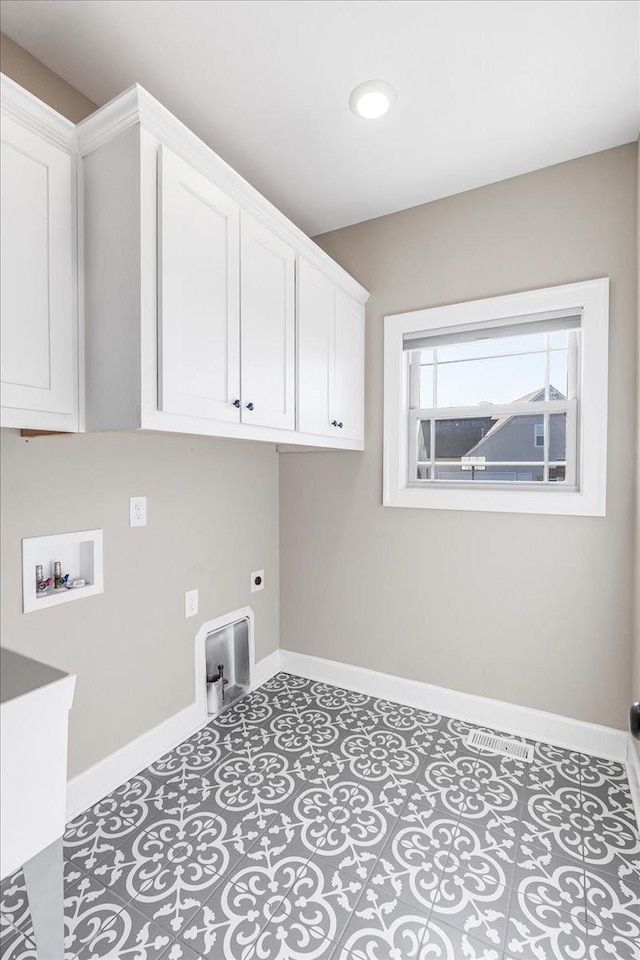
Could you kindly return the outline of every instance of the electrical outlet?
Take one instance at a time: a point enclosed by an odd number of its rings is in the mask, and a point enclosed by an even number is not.
[[[251,592],[253,593],[264,589],[264,570],[260,570],[252,573],[251,576]]]
[[[198,612],[198,590],[195,589],[185,592],[185,618],[194,617]]]
[[[130,497],[130,527],[141,526],[145,526],[147,523],[147,500],[145,496],[138,497]]]

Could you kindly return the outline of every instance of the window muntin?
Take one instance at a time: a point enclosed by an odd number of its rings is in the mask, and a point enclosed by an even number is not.
[[[547,486],[575,489],[577,478],[577,434],[580,331],[575,318],[566,318],[567,329],[558,329],[561,319],[554,319],[551,330],[541,321],[531,320],[530,333],[522,322],[505,336],[502,328],[475,329],[473,341],[465,330],[457,343],[455,332],[442,337],[437,331],[431,339],[428,334],[415,334],[405,346],[409,368],[409,484],[462,484]],[[409,349],[415,342],[420,349]]]

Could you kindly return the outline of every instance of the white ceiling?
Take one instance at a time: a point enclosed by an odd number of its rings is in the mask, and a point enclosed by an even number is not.
[[[630,141],[637,137],[639,108],[638,2],[630,0],[301,0],[2,0],[2,30],[93,101],[102,104],[138,80],[285,213],[312,235]],[[393,112],[380,121],[364,121],[350,113],[347,100],[354,85],[371,78],[382,78],[394,84],[399,98]]]

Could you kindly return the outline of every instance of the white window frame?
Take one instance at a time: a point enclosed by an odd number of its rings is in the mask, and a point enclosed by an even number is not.
[[[384,427],[383,506],[586,516],[606,516],[609,290],[609,278],[593,280],[393,315],[384,317]],[[481,489],[473,484],[413,484],[409,478],[409,365],[402,341],[406,334],[435,332],[465,325],[473,329],[476,323],[480,329],[518,318],[535,320],[537,314],[581,315],[581,353],[579,395],[580,399],[577,416],[578,479],[575,486],[567,489],[564,484],[545,484],[542,489],[532,489],[533,485],[518,489],[488,484]]]

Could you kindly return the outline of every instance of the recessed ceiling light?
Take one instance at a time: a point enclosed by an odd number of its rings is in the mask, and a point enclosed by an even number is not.
[[[369,80],[358,85],[352,92],[349,98],[349,104],[352,111],[357,115],[366,119],[378,119],[385,115],[396,101],[396,93],[393,87],[388,82],[381,80]]]

